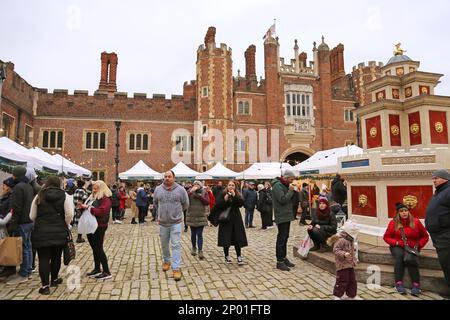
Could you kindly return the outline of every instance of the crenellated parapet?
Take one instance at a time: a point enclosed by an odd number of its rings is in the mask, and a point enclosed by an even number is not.
[[[369,83],[381,77],[381,70],[384,65],[382,62],[370,61],[367,63],[359,63],[358,66],[354,66],[352,73],[353,83],[355,94],[357,100],[360,105],[364,105],[371,102],[371,99],[367,95],[365,86]]]
[[[186,100],[183,95],[171,95],[170,99],[164,94],[154,94],[148,97],[146,93],[134,93],[130,95],[126,92],[114,92],[113,94],[102,91],[95,91],[91,96],[87,90],[75,90],[73,94],[69,94],[68,89],[56,89],[50,94],[47,89],[41,88],[36,90],[38,97],[36,116],[69,117],[97,117],[101,118],[108,117],[124,118],[139,120],[156,120],[164,118],[168,119],[172,118],[175,119],[179,118],[185,120],[194,119],[196,111],[195,104],[190,100]]]

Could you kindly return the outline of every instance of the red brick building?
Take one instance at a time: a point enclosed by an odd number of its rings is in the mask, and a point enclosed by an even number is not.
[[[134,93],[132,97],[117,91],[118,56],[114,53],[101,53],[101,72],[99,88],[91,96],[87,91],[75,90],[73,94],[57,89],[52,92],[31,86],[14,71],[14,63],[5,63],[6,75],[1,94],[2,134],[26,145],[36,145],[47,151],[66,155],[79,164],[95,172],[96,177],[104,178],[108,183],[114,181],[117,172],[126,171],[140,159],[160,172],[174,166],[174,153],[198,171],[205,171],[217,161],[223,162],[232,170],[241,171],[254,161],[274,161],[285,160],[302,161],[318,151],[358,143],[356,120],[352,112],[364,99],[364,85],[380,75],[380,64],[361,64],[348,75],[344,69],[344,47],[341,43],[331,51],[325,41],[312,49],[312,60],[308,62],[308,54],[300,51],[296,40],[294,48],[294,58],[288,63],[279,56],[279,38],[268,37],[264,42],[264,65],[265,75],[258,80],[255,65],[256,48],[253,44],[245,51],[246,73],[233,76],[232,50],[224,44],[217,45],[215,39],[216,29],[209,27],[204,42],[197,50],[197,69],[196,80],[184,83],[182,95],[173,95],[169,98],[155,93],[151,98],[142,93]],[[203,157],[212,141],[217,145],[210,158]],[[213,134],[221,132],[223,137],[219,139]],[[235,135],[226,135],[232,129]]]

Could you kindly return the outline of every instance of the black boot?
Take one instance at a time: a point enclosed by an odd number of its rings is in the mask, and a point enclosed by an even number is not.
[[[290,271],[290,268],[284,263],[286,262],[277,262],[276,268],[283,271]]]
[[[286,258],[284,261],[285,265],[291,268],[296,267],[294,266],[296,265],[291,262]]]

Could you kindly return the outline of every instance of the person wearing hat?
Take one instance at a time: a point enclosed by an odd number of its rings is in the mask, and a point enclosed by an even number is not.
[[[292,198],[294,194],[294,187],[293,183],[295,176],[294,172],[288,169],[283,172],[282,177],[276,179],[272,181],[272,197],[275,220],[276,225],[277,223],[278,231],[276,245],[276,253],[277,263],[276,265],[277,269],[284,271],[290,271],[291,268],[296,266],[287,259],[287,245],[289,234],[291,221],[295,220],[292,211]]]
[[[253,221],[254,211],[256,207],[257,203],[257,193],[255,189],[255,183],[251,181],[248,184],[248,189],[243,190],[242,194],[244,199],[245,217],[245,224],[246,228],[255,228],[254,224],[253,226]]]
[[[3,189],[0,198],[0,239],[4,238],[8,236],[7,228],[6,227],[10,220],[12,216],[11,207],[11,195],[13,187],[15,186],[14,180],[11,176],[3,181]],[[15,266],[8,266],[2,267],[0,266],[1,271],[0,272],[0,282],[4,281],[7,278],[15,273]]]
[[[197,255],[197,247],[198,249],[198,256],[200,260],[204,260],[203,247],[203,233],[204,227],[208,225],[208,222],[206,214],[209,203],[209,195],[203,187],[203,182],[196,180],[193,185],[188,192],[189,200],[190,205],[187,211],[186,218],[186,225],[190,227],[191,233],[191,238],[192,246],[191,253],[193,256]]]
[[[312,217],[311,225],[308,226],[307,231],[310,237],[314,244],[314,247],[309,250],[314,251],[324,252],[330,249],[327,245],[327,239],[336,233],[337,229],[337,221],[335,215],[331,210],[327,198],[319,198],[319,205]]]
[[[411,294],[415,296],[419,296],[421,292],[420,285],[420,275],[418,266],[408,265],[404,263],[405,245],[402,235],[402,229],[409,247],[413,248],[417,247],[419,251],[425,246],[429,239],[429,236],[420,220],[414,217],[407,206],[402,203],[396,203],[396,214],[389,224],[383,238],[386,243],[389,244],[391,253],[395,259],[395,265],[394,269],[395,277],[395,287],[398,293],[403,294],[407,293],[404,287],[403,280],[405,268],[408,268],[408,272],[411,278],[412,284]]]
[[[7,285],[16,285],[28,281],[32,271],[32,263],[33,255],[32,251],[31,234],[33,223],[29,216],[32,201],[34,197],[34,193],[33,189],[25,175],[26,175],[26,168],[23,166],[15,166],[12,173],[15,185],[12,191],[11,200],[11,205],[13,212],[11,220],[7,228],[10,236],[21,236],[23,245],[23,257],[18,274],[14,275],[7,279]]]
[[[445,280],[447,284],[447,292],[440,295],[445,299],[450,299],[450,172],[446,170],[439,170],[433,174],[432,179],[436,190],[434,195],[428,204],[426,211],[425,226],[431,237],[433,244],[436,249],[439,261],[444,274]]]
[[[354,268],[356,266],[357,260],[355,246],[355,241],[359,232],[359,230],[355,222],[348,219],[337,234],[330,237],[327,241],[328,245],[333,248],[333,253],[335,254],[336,274],[336,281],[333,292],[335,300],[341,300],[345,293],[348,300],[358,300],[357,295],[357,285],[356,276]]]

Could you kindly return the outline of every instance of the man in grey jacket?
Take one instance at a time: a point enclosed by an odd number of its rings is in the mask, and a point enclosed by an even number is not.
[[[188,209],[189,205],[189,198],[185,188],[175,182],[175,175],[173,171],[167,171],[164,175],[164,183],[156,187],[154,194],[154,209],[157,210],[157,220],[160,227],[160,236],[164,262],[162,268],[164,272],[168,271],[172,264],[173,276],[175,281],[180,281],[182,276],[181,271],[181,232],[183,220],[183,211]],[[170,242],[173,257],[171,257],[169,244]]]

